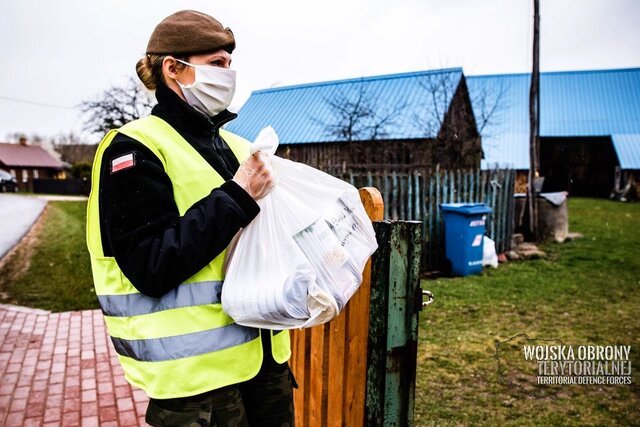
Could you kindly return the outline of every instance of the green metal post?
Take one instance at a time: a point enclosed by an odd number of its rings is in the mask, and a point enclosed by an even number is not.
[[[421,307],[420,264],[422,247],[421,240],[421,222],[413,221],[383,221],[374,224],[379,247],[372,259],[372,273],[369,342],[369,354],[367,376],[366,407],[366,426],[405,426],[413,424],[418,330],[418,315]]]

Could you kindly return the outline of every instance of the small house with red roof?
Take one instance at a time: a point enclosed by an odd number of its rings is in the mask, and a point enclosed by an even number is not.
[[[21,138],[18,144],[8,143],[0,143],[0,169],[5,170],[15,177],[18,183],[18,187],[20,191],[33,191],[33,181],[39,179],[65,179],[64,164],[52,156],[40,146],[32,145],[27,144],[26,138]]]

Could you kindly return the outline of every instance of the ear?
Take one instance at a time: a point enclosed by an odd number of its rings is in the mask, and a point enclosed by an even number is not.
[[[163,73],[165,77],[173,80],[177,80],[176,59],[171,56],[166,56],[163,60],[162,67]]]

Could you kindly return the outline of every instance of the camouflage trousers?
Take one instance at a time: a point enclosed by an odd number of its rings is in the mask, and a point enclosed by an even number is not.
[[[146,414],[146,422],[153,426],[227,427],[238,426],[293,427],[294,422],[292,386],[297,386],[289,367],[286,363],[281,365],[264,366],[256,377],[246,382],[229,386],[192,397],[169,399],[151,399]]]

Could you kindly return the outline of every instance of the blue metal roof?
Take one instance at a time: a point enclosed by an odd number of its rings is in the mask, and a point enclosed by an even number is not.
[[[336,110],[328,102],[342,98],[355,100],[361,92],[375,110],[385,114],[404,106],[394,120],[394,124],[386,129],[385,139],[412,139],[435,135],[426,135],[427,131],[416,125],[416,115],[424,116],[425,110],[433,108],[433,95],[425,86],[429,78],[436,77],[448,82],[454,90],[446,90],[437,95],[440,104],[449,106],[454,91],[463,75],[461,68],[448,69],[397,74],[290,86],[254,91],[248,100],[239,111],[239,117],[227,125],[228,130],[253,141],[261,129],[270,125],[276,130],[282,144],[293,144],[335,141],[339,139],[329,131],[327,124],[336,122]],[[441,122],[445,112],[445,108],[437,113]]]
[[[540,135],[544,137],[601,136],[615,135],[612,140],[622,168],[627,169],[640,168],[640,141],[637,136],[640,131],[640,68],[628,69],[540,73]],[[468,76],[467,81],[472,101],[483,91],[503,92],[496,124],[483,133],[483,147],[485,155],[483,167],[498,165],[524,169],[529,169],[528,143],[529,135],[528,99],[529,95],[530,74],[508,74],[510,75]],[[635,134],[636,136],[622,136],[626,134]]]
[[[505,168],[529,169],[529,135],[525,133],[507,133],[497,132],[482,138],[482,144],[484,157],[481,161],[481,169]]]
[[[612,137],[613,144],[620,162],[620,167],[623,169],[640,169],[640,134],[613,134]]]
[[[253,141],[263,127],[270,125],[279,133],[281,143],[292,144],[334,141],[338,138],[327,131],[326,124],[335,119],[335,112],[327,102],[340,96],[353,99],[361,89],[372,98],[376,107],[387,111],[402,103],[407,104],[384,139],[410,139],[430,136],[416,126],[415,117],[433,108],[432,96],[424,86],[425,79],[436,76],[443,76],[457,84],[463,75],[460,68],[408,73],[307,84],[254,91],[239,113],[239,117],[228,125],[229,130]],[[540,132],[542,137],[598,136],[612,136],[612,141],[621,165],[624,169],[640,169],[640,68],[627,69],[541,73],[540,92],[541,103]],[[482,131],[485,157],[481,167],[507,166],[519,169],[529,169],[528,145],[529,135],[528,101],[530,81],[530,73],[467,77],[467,83],[478,123],[480,114],[476,100],[483,92],[491,94],[502,93],[497,111],[492,118],[495,122]],[[445,104],[450,103],[452,92]]]

